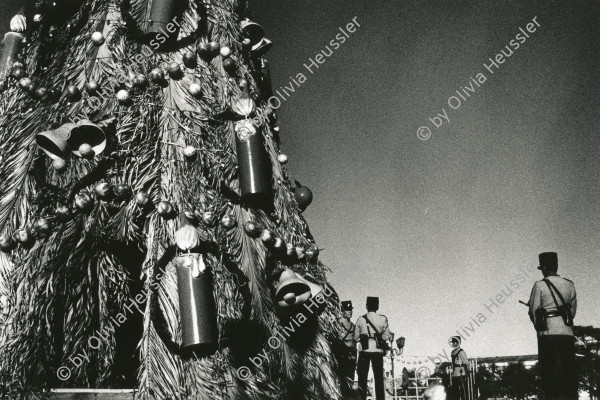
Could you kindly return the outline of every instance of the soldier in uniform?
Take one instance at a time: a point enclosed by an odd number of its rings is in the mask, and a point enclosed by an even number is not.
[[[352,389],[354,380],[356,365],[356,342],[354,339],[354,334],[355,326],[351,321],[353,310],[352,301],[342,301],[342,316],[338,321],[340,325],[339,338],[341,340],[345,347],[339,363],[342,376],[346,381],[344,384],[345,389]]]
[[[450,398],[453,400],[468,400],[467,385],[467,376],[469,372],[469,361],[465,350],[461,348],[461,340],[460,336],[452,336],[449,341],[450,344],[453,349],[451,353],[452,366],[451,381],[452,379],[451,386],[452,385]]]
[[[535,282],[528,302],[530,318],[536,328],[538,337],[539,368],[541,376],[542,389],[546,399],[578,399],[578,384],[575,369],[575,362],[574,339],[572,326],[577,307],[577,303],[575,287],[573,282],[557,275],[558,264],[557,253],[553,252],[539,253],[539,267],[545,279]]]
[[[371,363],[373,370],[373,374],[375,382],[375,388],[376,400],[385,400],[383,360],[386,351],[378,345],[376,335],[382,340],[386,342],[392,340],[393,336],[388,327],[388,322],[387,317],[376,313],[379,306],[379,297],[367,297],[367,304],[366,302],[367,313],[357,319],[354,336],[354,340],[358,342],[357,347],[359,352],[357,368],[358,380],[358,386],[361,398],[366,400],[367,394],[367,382],[369,367]]]

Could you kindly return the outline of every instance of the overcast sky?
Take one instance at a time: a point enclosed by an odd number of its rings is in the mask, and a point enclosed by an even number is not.
[[[541,277],[537,270],[521,281],[520,270],[537,266],[538,252],[558,251],[560,274],[575,281],[580,305],[575,324],[600,326],[599,205],[600,47],[600,3],[591,0],[551,1],[454,1],[406,0],[402,1],[310,0],[291,2],[264,0],[253,4],[254,19],[263,25],[275,45],[268,54],[275,88],[286,85],[301,72],[307,77],[279,109],[283,150],[289,157],[292,176],[312,189],[316,199],[304,214],[331,271],[330,279],[343,300],[353,300],[356,316],[363,312],[366,295],[380,296],[382,313],[387,314],[393,332],[406,337],[406,355],[434,356],[447,347],[447,337],[466,326],[470,335],[463,346],[470,356],[537,354],[535,333],[519,300],[527,300],[533,282]],[[354,17],[360,26],[312,75],[305,67]],[[492,73],[484,67],[537,16],[538,28]],[[0,0],[3,31],[18,1]],[[436,128],[429,118],[445,112],[450,122]],[[503,291],[511,294],[495,308],[488,300]],[[426,141],[417,138],[418,127],[429,126],[432,136]],[[487,79],[478,86],[473,81],[479,72]],[[459,89],[466,100],[449,100]],[[506,287],[519,278],[519,287],[509,292]]]

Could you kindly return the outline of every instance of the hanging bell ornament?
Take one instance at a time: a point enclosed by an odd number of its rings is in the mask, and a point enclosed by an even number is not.
[[[136,203],[138,206],[143,207],[149,204],[150,202],[150,198],[149,194],[145,191],[140,191],[136,194],[135,199]]]
[[[94,204],[92,199],[88,194],[84,193],[79,193],[75,198],[75,206],[81,210],[81,211],[86,212],[90,211],[93,207]]]
[[[112,186],[107,182],[102,182],[98,184],[97,184],[94,189],[97,197],[102,200],[109,200],[113,193]]]
[[[170,202],[166,201],[163,200],[157,204],[157,211],[160,216],[166,219],[170,219],[174,218],[175,211],[173,206]]]
[[[255,222],[250,221],[245,223],[244,228],[245,231],[247,235],[253,238],[255,238],[259,237],[261,233],[261,229],[260,228]]]
[[[223,216],[221,220],[221,224],[223,227],[224,228],[228,230],[233,228],[237,225],[237,221],[235,219],[232,215],[226,214],[228,215]]]
[[[9,252],[14,248],[16,243],[15,242],[13,238],[9,235],[5,233],[5,234],[0,235],[0,250],[4,252]]]
[[[286,268],[282,273],[278,281],[275,297],[275,300],[280,307],[284,309],[301,305],[310,299],[311,295],[311,288],[306,282],[300,279],[298,275],[293,270]]]
[[[96,31],[91,36],[91,40],[95,45],[100,46],[105,42],[104,36],[102,32]]]
[[[218,332],[216,308],[213,293],[212,273],[205,264],[202,254],[191,253],[175,258],[173,263],[176,267],[178,284],[179,306],[182,339],[181,350],[194,353],[198,357],[211,355],[216,351],[218,342]]]
[[[294,196],[300,210],[303,211],[312,203],[313,199],[313,195],[311,190],[305,186],[302,186],[299,181],[295,181],[296,185],[294,189]]]
[[[67,144],[75,155],[82,157],[93,158],[94,156],[102,153],[106,147],[106,136],[102,128],[88,120],[82,120],[75,124],[66,124],[62,127],[66,127],[70,130],[70,135],[67,139]],[[93,151],[93,156],[87,147],[84,147],[85,155],[81,153],[80,149],[83,144],[90,145]]]

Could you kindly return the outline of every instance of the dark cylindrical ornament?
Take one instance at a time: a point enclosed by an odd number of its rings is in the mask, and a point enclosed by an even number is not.
[[[145,31],[148,36],[156,40],[159,45],[177,39],[179,28],[179,22],[176,17],[178,9],[178,4],[179,0],[152,0],[151,5],[149,21]]]
[[[24,41],[25,37],[23,34],[16,32],[9,32],[5,34],[0,46],[0,80],[2,80],[9,76],[11,72],[12,66],[20,52],[24,46]]]
[[[218,333],[216,309],[213,294],[212,274],[210,270],[204,263],[202,254],[192,253],[173,259],[177,272],[182,339],[181,350],[186,353],[192,353],[199,357],[211,355],[218,349]]]
[[[272,193],[272,172],[270,159],[265,148],[262,134],[258,132],[250,120],[243,120],[236,123],[236,144],[239,173],[239,182],[241,194],[244,199],[248,201],[267,201],[271,199]]]

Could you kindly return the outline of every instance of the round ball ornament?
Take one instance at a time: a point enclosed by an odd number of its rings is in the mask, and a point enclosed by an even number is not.
[[[210,227],[211,226],[215,223],[216,218],[214,212],[210,211],[209,211],[202,213],[202,217],[201,219],[203,224]]]
[[[76,101],[80,98],[81,94],[81,92],[78,87],[74,85],[71,85],[67,87],[66,92],[65,94],[68,99],[72,101]]]
[[[115,197],[120,200],[124,200],[128,199],[131,195],[131,189],[128,185],[124,184],[119,184],[115,186],[113,192],[114,190]]]
[[[61,96],[61,92],[58,89],[54,88],[49,88],[47,92],[47,99],[52,102],[55,102],[59,100]]]
[[[43,21],[43,16],[40,14],[35,14],[33,18],[33,20],[35,23],[39,23]]]
[[[228,229],[228,230],[233,228],[237,225],[237,221],[236,220],[232,215],[228,214],[224,216],[223,216],[221,220],[221,226],[222,224],[223,228]]]
[[[296,187],[294,190],[294,196],[297,203],[301,211],[303,211],[312,203],[313,199],[313,195],[311,190],[305,186],[300,185],[299,182],[296,182]]]
[[[39,218],[34,224],[34,231],[42,235],[47,235],[52,232],[51,231],[52,226],[49,220],[45,218]]]
[[[88,194],[84,193],[79,193],[75,198],[75,206],[82,211],[86,212],[91,210],[94,204],[92,199]]]
[[[95,31],[91,36],[91,40],[94,44],[98,46],[102,45],[105,41],[104,37],[102,33],[103,32]]]
[[[34,241],[34,237],[29,229],[25,228],[21,228],[16,230],[14,234],[14,238],[15,240],[23,245],[26,245],[31,243]]]
[[[197,53],[200,58],[207,62],[209,62],[212,58],[211,51],[207,43],[203,42],[198,45]]]
[[[183,72],[179,63],[175,62],[173,62],[169,64],[168,70],[169,76],[173,79],[179,79],[183,76]]]
[[[261,229],[259,227],[255,222],[250,221],[245,223],[244,228],[245,231],[247,235],[253,238],[255,238],[259,237],[261,233]]]
[[[48,90],[44,87],[37,87],[39,88],[35,88],[32,93],[32,96],[38,100],[42,101],[45,100]]]
[[[283,165],[287,164],[288,160],[288,159],[287,155],[283,154],[279,154],[277,157],[278,162],[282,165]]]
[[[231,53],[231,49],[229,47],[225,46],[220,49],[220,53],[221,57],[225,58],[230,57]]]
[[[120,90],[119,90],[116,95],[117,100],[122,104],[126,104],[128,103],[130,99],[130,95],[128,90],[124,89]]]
[[[274,233],[270,230],[268,229],[264,229],[261,233],[260,238],[262,242],[266,245],[269,245],[273,243],[275,239]]]
[[[155,83],[159,83],[163,82],[165,78],[165,74],[163,70],[158,68],[154,68],[150,73],[149,76],[151,81]]]
[[[99,84],[95,81],[93,80],[86,83],[86,87],[85,87],[88,94],[93,95],[97,94],[97,93],[99,89]]]
[[[213,41],[211,41],[208,46],[212,57],[213,57],[217,56],[220,52],[220,46],[217,42]]]
[[[201,87],[199,84],[195,83],[194,83],[190,85],[188,89],[189,93],[193,96],[196,97],[200,96],[201,92]]]
[[[84,143],[79,146],[78,150],[81,155],[82,158],[89,159],[93,159],[95,156],[95,152],[93,148],[90,144],[86,143]]]
[[[300,246],[296,246],[295,249],[296,256],[298,259],[299,260],[303,260],[306,256],[306,252],[304,248]]]
[[[65,160],[61,158],[56,158],[58,159],[53,160],[52,165],[55,170],[60,173],[64,172],[66,170],[67,166],[66,160]]]
[[[230,58],[226,58],[223,62],[223,67],[226,72],[231,76],[234,76],[237,70],[237,66],[235,60],[234,60]]]
[[[112,189],[111,185],[107,182],[101,182],[95,186],[95,191],[96,195],[99,199],[106,200],[110,198],[112,194]]]
[[[24,68],[18,67],[20,68],[14,68],[12,71],[12,76],[16,79],[20,79],[24,77],[25,77],[26,73]]]
[[[197,153],[196,149],[192,146],[187,146],[183,149],[183,153],[185,157],[189,159],[193,159],[196,155]]]
[[[273,251],[282,252],[286,247],[286,245],[284,241],[280,238],[275,238],[274,242],[273,242],[271,247],[275,250]]]
[[[19,80],[19,85],[22,89],[27,90],[29,90],[32,86],[32,81],[31,79],[27,77],[24,77]]]
[[[136,194],[135,199],[137,205],[141,207],[148,205],[150,202],[150,198],[149,194],[145,191],[141,191]]]
[[[182,58],[184,66],[188,68],[194,68],[198,65],[197,64],[196,54],[190,51],[186,51],[188,52],[185,52]]]
[[[143,89],[147,86],[148,82],[148,81],[145,75],[141,74],[137,74],[133,80],[133,86],[139,89]]]
[[[0,234],[0,250],[4,252],[8,252],[13,249],[15,245],[15,241],[14,240],[10,235],[6,234],[2,234],[1,236]]]
[[[55,215],[58,221],[64,222],[69,220],[70,219],[72,215],[70,209],[66,206],[62,205],[56,208]]]
[[[173,215],[175,214],[173,205],[170,202],[166,201],[162,201],[157,204],[157,211],[160,216],[166,219],[171,219],[175,216]]]

